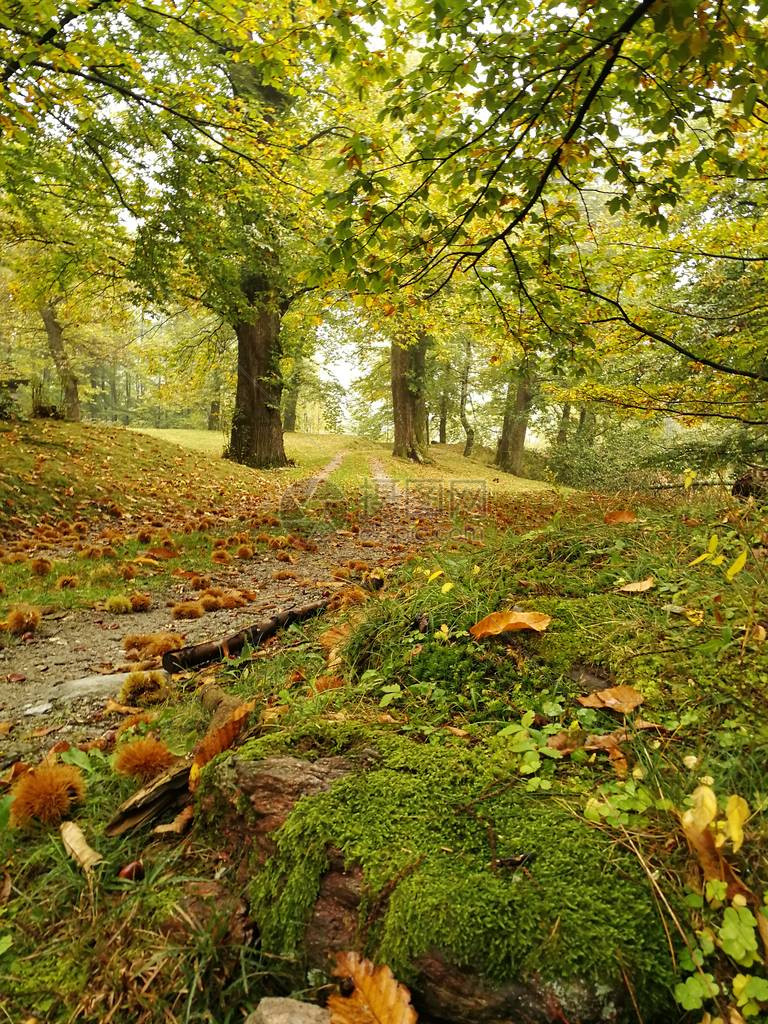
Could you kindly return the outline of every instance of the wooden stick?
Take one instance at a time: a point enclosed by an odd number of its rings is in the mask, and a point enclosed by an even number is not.
[[[237,655],[242,651],[246,644],[256,646],[273,635],[279,630],[292,624],[312,617],[325,610],[328,603],[327,599],[307,605],[288,609],[277,613],[271,618],[255,624],[220,640],[200,643],[165,653],[162,660],[163,667],[169,674]]]

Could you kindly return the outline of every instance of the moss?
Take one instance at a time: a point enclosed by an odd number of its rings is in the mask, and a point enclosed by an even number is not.
[[[4,971],[2,987],[4,996],[14,999],[16,1005],[39,1014],[47,1014],[62,1005],[68,1005],[83,992],[87,982],[89,970],[88,957],[90,950],[73,948],[71,943],[54,943],[43,953],[30,957],[15,959]],[[61,1019],[57,1015],[51,1019]]]
[[[672,972],[664,932],[640,866],[601,833],[574,816],[560,799],[535,797],[504,777],[504,751],[491,755],[457,747],[428,747],[400,737],[382,734],[375,739],[382,758],[373,769],[341,779],[326,793],[300,801],[276,837],[277,854],[253,880],[249,890],[266,951],[279,955],[297,956],[327,861],[328,846],[340,848],[347,863],[361,865],[368,894],[360,913],[363,922],[373,907],[375,921],[363,937],[369,955],[386,962],[405,981],[413,980],[415,959],[433,948],[441,949],[455,962],[499,982],[538,977],[563,983],[579,980],[608,991],[620,984],[619,960],[629,974],[642,1006],[651,1018],[668,1006]],[[393,880],[397,883],[380,908],[375,898]],[[489,835],[495,835],[497,869],[493,871]],[[344,730],[342,744],[350,742],[349,730]],[[370,748],[373,736],[368,730],[365,744]]]

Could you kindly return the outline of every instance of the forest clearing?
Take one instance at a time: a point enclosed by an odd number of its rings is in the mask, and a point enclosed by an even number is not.
[[[768,579],[768,364],[766,343],[768,3],[719,0],[500,0],[292,0],[0,0],[0,1023],[44,1024],[740,1024],[768,1022]]]

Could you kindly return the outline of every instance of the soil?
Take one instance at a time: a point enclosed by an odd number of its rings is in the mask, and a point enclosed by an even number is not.
[[[170,613],[174,603],[196,597],[183,579],[169,577],[169,585],[155,599],[153,608],[144,613],[117,615],[91,608],[45,615],[37,633],[0,651],[0,768],[43,751],[62,739],[80,743],[104,732],[112,720],[104,711],[105,700],[118,695],[127,669],[122,641],[128,633],[177,632],[189,643],[219,639],[279,611],[318,600],[351,583],[361,583],[359,571],[346,580],[334,579],[334,569],[353,559],[388,571],[448,524],[447,516],[431,503],[428,495],[415,495],[388,478],[380,464],[372,464],[372,482],[355,524],[359,532],[345,527],[349,497],[327,481],[330,474],[341,464],[345,453],[341,451],[316,477],[295,483],[284,492],[277,512],[289,527],[309,509],[321,512],[316,529],[308,530],[317,550],[300,552],[295,566],[278,560],[274,551],[228,565],[211,565],[212,586],[255,591],[258,600],[243,608],[215,610],[196,620],[175,621]],[[288,569],[296,572],[299,579],[273,579],[275,573]]]

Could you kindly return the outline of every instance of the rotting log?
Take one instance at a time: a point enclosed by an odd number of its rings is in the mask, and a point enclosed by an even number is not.
[[[208,641],[165,653],[162,660],[163,668],[170,674],[210,663],[240,654],[246,645],[257,646],[280,630],[294,623],[306,620],[324,611],[328,604],[328,600],[322,600],[308,605],[292,608],[279,612],[269,619],[257,623],[219,640]]]
[[[431,948],[412,961],[415,979],[408,982],[422,1024],[544,1024],[618,1022],[631,1020],[631,996],[617,975],[615,988],[577,980],[545,981],[533,968],[523,977],[495,983],[477,970],[455,962],[449,949]],[[217,765],[198,803],[198,813],[215,828],[218,845],[242,857],[238,883],[243,886],[276,854],[275,835],[299,802],[319,796],[344,779],[376,769],[380,754],[366,749],[356,754],[321,757],[311,761],[287,755],[251,760],[234,757]],[[362,868],[330,843],[326,849],[327,862],[304,932],[299,959],[302,970],[315,969],[330,973],[336,951],[365,949],[368,932],[385,908],[378,905],[380,900],[387,902],[393,894],[387,886],[373,901]],[[392,889],[420,862],[417,855],[393,881]],[[254,927],[259,928],[259,913],[255,907]],[[367,907],[362,921],[361,907]]]

